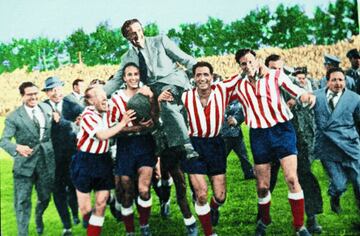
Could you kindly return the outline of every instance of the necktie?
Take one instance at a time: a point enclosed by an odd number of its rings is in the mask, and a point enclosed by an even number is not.
[[[147,67],[144,56],[143,55],[140,50],[138,54],[139,60],[140,77],[140,79],[143,83],[144,84],[146,85],[147,79]]]
[[[335,108],[334,98],[338,95],[336,93],[332,93],[329,97],[330,97],[329,102],[329,106],[332,112]]]
[[[55,103],[55,111],[59,113],[60,115],[59,104],[60,103]]]
[[[35,126],[37,129],[38,133],[40,133],[40,123],[35,114],[36,112],[34,108],[32,111],[33,117],[33,121],[35,125]]]

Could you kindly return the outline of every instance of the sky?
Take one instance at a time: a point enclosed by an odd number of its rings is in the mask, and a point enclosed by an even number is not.
[[[210,16],[221,19],[226,23],[232,22],[245,16],[252,10],[267,5],[273,11],[278,4],[282,3],[288,6],[297,4],[302,7],[309,16],[311,16],[316,6],[326,8],[331,0],[295,0],[291,1],[269,0],[180,0],[172,0],[0,0],[0,42],[10,42],[12,38],[25,38],[32,39],[40,36],[55,39],[63,40],[69,35],[77,29],[82,28],[88,33],[93,32],[99,23],[107,21],[112,28],[120,27],[125,20],[133,18],[138,18],[143,24],[152,23],[156,23],[159,27],[161,33],[165,33],[171,28],[177,29],[180,23],[205,23]]]

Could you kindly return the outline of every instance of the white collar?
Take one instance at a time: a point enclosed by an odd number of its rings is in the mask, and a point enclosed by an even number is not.
[[[333,96],[336,97],[336,96],[340,97],[342,94],[344,90],[340,91],[342,92],[335,93],[329,89],[328,88],[326,95],[326,96],[328,99]]]
[[[38,105],[37,105],[34,107],[30,107],[24,104],[24,106],[25,110],[32,120],[32,118],[34,113],[32,112],[38,112],[40,109]]]
[[[77,100],[82,100],[80,99],[84,96],[81,94],[77,93],[73,91],[74,92],[72,92],[75,97]]]
[[[62,109],[63,101],[62,99],[59,103],[55,104],[53,101],[49,100],[52,107],[53,108],[55,109],[56,108],[56,104],[58,109]]]

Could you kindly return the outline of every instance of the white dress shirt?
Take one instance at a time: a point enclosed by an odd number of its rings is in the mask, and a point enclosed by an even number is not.
[[[52,107],[54,111],[59,111],[60,113],[61,114],[62,114],[63,100],[62,100],[58,103],[54,103],[54,102],[50,100],[51,107]]]
[[[340,93],[335,93],[333,92],[329,89],[328,89],[326,97],[327,97],[327,100],[329,104],[331,98],[333,97],[332,101],[334,106],[334,108],[335,108],[343,92],[344,91],[338,92]]]
[[[40,130],[40,141],[42,138],[44,133],[45,125],[45,119],[44,114],[40,108],[38,107],[40,106],[31,107],[27,107],[29,106],[24,105],[26,111],[29,116],[33,121],[34,117],[33,119],[34,114],[35,116],[39,122]]]

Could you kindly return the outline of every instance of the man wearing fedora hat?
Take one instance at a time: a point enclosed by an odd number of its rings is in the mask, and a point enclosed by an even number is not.
[[[37,200],[35,214],[36,230],[39,235],[43,233],[44,227],[42,216],[48,206],[53,186],[55,169],[54,152],[50,137],[50,132],[53,118],[50,107],[46,104],[38,102],[38,87],[31,82],[23,82],[19,87],[23,103],[22,105],[6,117],[4,130],[0,142],[0,146],[13,157],[14,161],[13,173],[14,183],[14,204],[16,216],[18,233],[19,236],[25,236],[29,235],[29,223],[32,209],[31,204],[32,189],[35,184],[37,195]],[[13,137],[16,141],[12,142]]]
[[[67,98],[63,97],[62,88],[64,84],[58,77],[50,77],[45,80],[44,88],[42,89],[46,94],[48,98],[45,103],[49,104],[52,109],[55,118],[53,122],[51,132],[51,139],[54,147],[56,168],[55,175],[55,182],[53,194],[56,208],[63,224],[64,229],[62,235],[71,235],[71,221],[68,206],[71,208],[74,224],[79,224],[78,211],[78,207],[75,189],[71,181],[69,169],[71,157],[76,151],[76,119],[81,114],[83,107]]]

